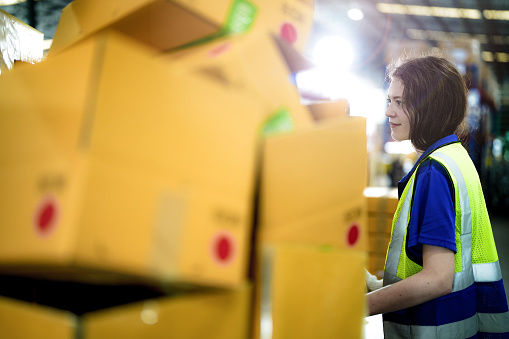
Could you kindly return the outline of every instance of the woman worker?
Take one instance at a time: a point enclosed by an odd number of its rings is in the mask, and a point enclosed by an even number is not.
[[[382,313],[385,338],[509,338],[509,312],[496,248],[480,182],[476,169],[456,134],[465,118],[467,106],[467,91],[463,78],[453,64],[442,57],[428,55],[402,58],[388,68],[387,74],[390,81],[388,92],[388,107],[385,114],[389,119],[392,137],[396,140],[410,140],[419,158],[412,170],[398,183],[399,201],[393,222],[391,238],[387,254],[382,287],[367,294],[370,315]]]

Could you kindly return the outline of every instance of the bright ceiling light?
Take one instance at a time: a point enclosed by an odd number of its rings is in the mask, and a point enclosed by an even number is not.
[[[383,13],[422,16],[444,17],[453,18],[481,19],[482,15],[480,11],[476,9],[456,8],[445,7],[427,6],[406,5],[383,3],[377,3],[376,6],[377,10]]]
[[[23,2],[25,2],[25,0],[0,0],[0,6],[4,6],[13,5]]]
[[[505,10],[484,10],[483,13],[484,17],[489,20],[509,20],[509,11]]]
[[[362,20],[364,18],[364,14],[363,13],[360,9],[356,8],[351,8],[353,9],[348,10],[347,14],[350,19],[356,21]]]
[[[336,36],[329,36],[318,41],[313,50],[312,57],[317,66],[334,70],[347,70],[353,62],[354,56],[354,51],[350,44],[343,38]]]
[[[509,54],[505,53],[497,53],[499,52],[495,53],[497,61],[499,62],[503,62],[505,63],[509,62]]]
[[[482,59],[486,62],[493,62],[494,60],[493,53],[488,51],[482,51],[481,55]]]

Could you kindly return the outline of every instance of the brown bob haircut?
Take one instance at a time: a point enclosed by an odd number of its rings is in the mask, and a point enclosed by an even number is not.
[[[390,82],[396,77],[403,83],[403,108],[409,117],[410,127],[410,139],[414,147],[418,150],[425,151],[436,141],[450,134],[461,134],[464,127],[464,123],[467,107],[467,88],[463,78],[455,66],[442,56],[432,55],[404,55],[387,67],[387,76]]]

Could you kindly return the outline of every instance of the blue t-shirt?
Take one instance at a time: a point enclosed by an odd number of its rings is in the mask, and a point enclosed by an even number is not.
[[[407,233],[407,245],[406,250],[409,257],[418,264],[422,265],[422,245],[424,244],[442,247],[450,249],[456,253],[455,232],[455,223],[454,190],[453,185],[448,173],[441,164],[427,156],[436,149],[451,143],[459,142],[456,135],[450,135],[434,143],[418,160],[411,171],[399,182],[398,186],[399,196],[419,163],[420,164],[415,181],[415,186],[408,232]]]

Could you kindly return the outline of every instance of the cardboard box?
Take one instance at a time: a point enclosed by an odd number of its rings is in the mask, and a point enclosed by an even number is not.
[[[314,120],[319,121],[328,119],[335,118],[345,117],[349,115],[349,107],[348,102],[345,98],[344,100],[316,102],[306,105],[312,116]]]
[[[49,56],[56,54],[78,42],[106,28],[112,28],[138,39],[160,50],[169,49],[205,37],[218,31],[227,13],[226,8],[228,0],[219,1],[218,6],[225,9],[220,18],[210,21],[172,1],[153,0],[104,1],[91,0],[74,0],[63,9],[54,37]]]
[[[51,308],[44,308],[35,306],[29,303],[14,299],[0,296],[0,327],[3,338],[15,339],[38,338],[44,339],[45,338],[74,339],[76,334],[77,320],[75,316],[64,311]]]
[[[280,39],[287,42],[300,51],[304,50],[312,30],[314,21],[314,0],[252,0],[250,1],[257,9],[254,26],[255,29],[267,29]],[[191,9],[200,15],[212,21],[217,21],[225,11],[224,3],[217,3],[217,1],[197,0],[173,0],[186,8]],[[230,1],[230,3],[235,3],[235,1]]]
[[[257,241],[266,244],[288,243],[329,245],[342,248],[353,248],[365,251],[369,249],[365,201],[363,197],[357,197],[348,202],[340,204],[333,208],[327,209],[308,215],[296,220],[291,220],[287,222],[279,224],[261,224],[258,231],[257,237]]]
[[[378,253],[384,256],[387,252],[388,247],[390,239],[390,234],[382,233],[374,233],[370,232],[368,238],[369,236],[369,243],[368,252],[371,253]]]
[[[367,159],[365,119],[358,117],[347,117],[291,133],[267,138],[264,143],[262,164],[258,219],[259,238],[265,241],[282,240],[285,233],[288,241],[306,241],[318,244],[326,244],[345,247],[345,232],[349,230],[350,225],[356,225],[356,240],[352,245],[361,250],[367,250],[367,233],[366,204],[363,195],[367,174]]]
[[[392,228],[393,215],[388,213],[374,213],[372,212],[368,214],[368,228],[370,233],[377,233],[385,234],[390,236]]]
[[[170,296],[163,296],[89,312],[78,315],[69,310],[61,309],[50,306],[0,296],[0,327],[2,331],[2,337],[12,339],[38,338],[47,339],[59,338],[66,339],[80,338],[85,339],[114,338],[175,338],[246,339],[250,336],[252,313],[252,285],[246,282],[233,290],[192,292]]]
[[[192,43],[207,41],[221,36],[242,34],[252,29],[270,30],[290,43],[303,50],[313,25],[313,7],[312,0],[303,1],[293,0],[235,0],[203,1],[177,0],[171,1],[155,0],[102,1],[98,0],[75,0],[64,8],[56,31],[50,55],[58,53],[79,41],[106,28],[111,28],[131,36],[161,51],[165,51]]]
[[[313,120],[307,108],[300,103],[300,97],[298,89],[293,81],[293,74],[299,70],[314,66],[297,51],[283,41],[269,34],[265,31],[261,31],[250,32],[240,37],[224,37],[202,45],[175,52],[159,55],[172,67],[177,68],[186,74],[200,75],[211,79],[226,90],[241,89],[250,92],[256,100],[266,105],[268,113],[276,112],[282,109],[288,111],[290,130],[313,124]]]
[[[198,339],[206,338],[215,339],[250,339],[252,312],[252,289],[250,284],[246,283],[237,288],[229,291],[221,291],[160,298],[90,313],[83,315],[83,327],[84,339],[98,339],[123,338],[127,339],[150,338],[175,338]]]
[[[387,247],[389,242],[392,229],[392,223],[398,202],[398,196],[397,189],[384,187],[367,187],[364,191],[364,196],[366,197],[368,204],[368,223],[370,242],[369,251],[372,253],[386,253]]]
[[[254,338],[295,338],[362,338],[364,319],[366,312],[364,270],[366,263],[366,254],[361,251],[340,249],[324,246],[285,244],[260,247],[255,307]]]
[[[393,215],[396,211],[398,203],[398,193],[397,188],[381,187],[367,187],[364,191],[364,195],[366,196],[368,204],[368,213],[387,213]]]
[[[245,279],[251,230],[254,186],[260,128],[264,113],[263,108],[239,91],[225,91],[207,80],[189,75],[183,76],[155,60],[152,53],[125,36],[110,32],[94,36],[66,51],[30,68],[22,67],[0,78],[1,127],[0,176],[0,270],[59,275],[79,273],[87,270],[101,281],[111,274],[114,278],[127,276],[233,287]]]

